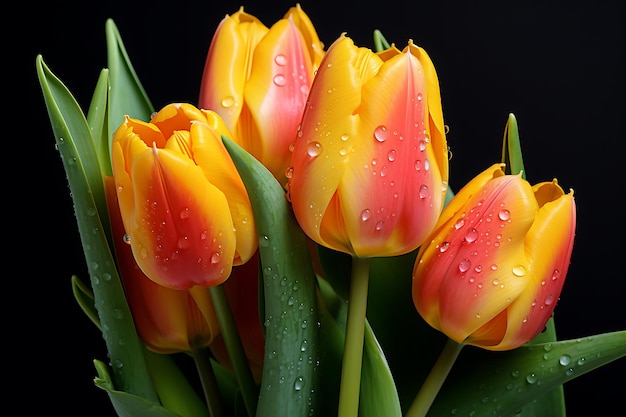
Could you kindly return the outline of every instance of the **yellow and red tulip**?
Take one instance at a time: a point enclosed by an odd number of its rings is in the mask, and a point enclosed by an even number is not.
[[[431,232],[442,209],[448,178],[448,157],[438,80],[433,64],[425,51],[411,42],[401,51],[393,47],[379,53],[356,47],[349,37],[342,35],[328,50],[315,78],[292,154],[292,174],[289,184],[289,194],[295,215],[306,234],[321,245],[360,257],[400,255],[416,249]]]
[[[263,163],[283,186],[287,181],[285,174],[290,162],[289,145],[293,142],[314,75],[323,55],[323,46],[310,20],[298,5],[289,9],[285,16],[268,29],[257,17],[244,12],[243,8],[233,14],[225,17],[220,23],[211,42],[204,69],[198,107],[213,110],[221,115],[233,135],[232,139]]]
[[[461,189],[444,210],[430,239],[420,248],[413,272],[413,301],[420,315],[433,327],[441,331],[454,341],[491,350],[506,350],[516,348],[529,341],[542,331],[558,300],[568,269],[573,246],[576,218],[573,192],[566,194],[556,181],[540,183],[532,186],[519,175],[505,175],[502,164],[495,164],[477,176]]]
[[[150,350],[165,354],[181,352],[190,352],[198,348],[209,346],[221,333],[209,292],[203,287],[196,286],[188,290],[176,290],[159,285],[147,277],[141,270],[135,260],[130,246],[120,237],[114,241],[116,258],[126,298],[128,302],[138,334]],[[115,236],[123,236],[124,231],[112,177],[106,177],[105,182],[107,201],[112,230]]]
[[[227,279],[233,266],[245,263],[254,253],[257,247],[254,221],[248,195],[235,167],[221,140],[221,135],[230,135],[222,120],[215,112],[198,109],[189,104],[169,104],[157,113],[147,122],[127,117],[114,134],[112,149],[112,163],[120,209],[125,229],[135,258],[142,271],[156,283],[175,289],[189,289],[196,285],[208,287],[220,284]]]

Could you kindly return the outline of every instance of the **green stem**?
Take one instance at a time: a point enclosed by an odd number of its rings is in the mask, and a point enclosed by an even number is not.
[[[426,415],[458,356],[461,350],[464,345],[456,342],[451,339],[448,339],[441,353],[415,398],[405,417],[422,417]]]
[[[202,387],[205,397],[210,417],[222,417],[223,415],[221,400],[216,379],[210,361],[210,356],[208,351],[205,347],[192,350],[191,354],[195,362],[198,373],[200,377]]]
[[[225,290],[222,285],[217,285],[209,288],[210,293],[221,331],[231,363],[233,367],[234,371],[248,415],[251,417],[256,414],[256,407],[258,395],[256,385],[245,354],[241,340],[239,336]]]
[[[352,261],[352,268],[349,293],[346,329],[346,336],[343,355],[341,379],[340,385],[338,417],[358,417],[360,386],[366,313],[368,292],[370,259],[353,256]]]

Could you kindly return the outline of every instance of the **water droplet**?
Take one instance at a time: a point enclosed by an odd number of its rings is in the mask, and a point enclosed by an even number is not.
[[[183,236],[178,239],[178,243],[177,244],[178,248],[183,249],[189,248],[191,245],[191,243],[188,236]]]
[[[535,374],[536,373],[529,373],[531,374],[527,375],[526,380],[529,384],[533,384],[537,382],[537,378]]]
[[[439,251],[443,253],[444,252],[449,248],[450,242],[442,242],[439,247]]]
[[[364,221],[368,220],[371,216],[371,213],[369,209],[364,209],[361,213],[361,220]]]
[[[547,306],[552,305],[554,301],[554,299],[552,295],[548,295],[544,300],[544,304]]]
[[[130,246],[131,242],[131,239],[129,235],[128,234],[124,234],[122,238],[124,243],[129,244]]]
[[[289,166],[285,171],[285,177],[289,179],[292,178],[294,169],[291,165],[290,168]]]
[[[426,185],[421,185],[418,193],[420,199],[424,199],[430,196],[430,191],[428,186]]]
[[[463,227],[465,222],[464,223],[464,218],[463,220],[462,218],[457,220],[454,226],[454,228],[458,230],[459,229]]]
[[[287,60],[286,56],[283,54],[278,54],[274,59],[274,60],[277,65],[283,66],[286,64]]]
[[[510,218],[510,214],[509,210],[505,209],[503,209],[499,211],[498,216],[500,220],[504,221],[508,221]]]
[[[476,238],[477,240],[479,234],[475,228],[473,228],[469,230],[464,239],[465,239],[466,242],[470,243],[476,241]]]
[[[319,142],[313,141],[315,142],[310,142],[307,146],[307,151],[308,155],[312,157],[316,157],[320,155],[322,151],[322,146]]]
[[[212,254],[211,259],[211,263],[214,264],[215,264],[219,263],[220,259],[220,254],[217,252],[216,252]]]
[[[182,210],[181,211],[179,215],[181,219],[186,219],[190,217],[190,209],[187,207]]]
[[[374,137],[377,141],[382,142],[386,140],[388,136],[388,132],[386,127],[382,125],[379,125],[374,131]]]
[[[294,389],[295,391],[299,391],[303,388],[304,384],[304,381],[303,377],[300,376],[296,378],[294,382]]]
[[[571,360],[571,356],[567,354],[566,354],[559,356],[559,364],[563,366],[567,366],[570,364]]]
[[[231,96],[226,96],[228,97],[223,98],[221,102],[222,107],[227,108],[233,107],[234,106],[236,102],[235,98]]]
[[[300,349],[301,352],[305,352],[307,349],[308,342],[305,340],[303,340],[301,344]]]
[[[383,222],[382,220],[380,221],[376,224],[375,229],[377,231],[379,231],[383,229]]]
[[[560,276],[560,271],[557,269],[556,268],[553,272],[552,276],[552,280],[557,280]]]
[[[463,273],[470,269],[471,263],[469,259],[462,259],[464,260],[460,261],[458,267],[459,271]]]
[[[278,74],[273,77],[273,81],[275,85],[280,86],[284,86],[286,83],[286,77],[282,74]]]
[[[423,100],[423,96],[422,93],[418,93],[417,96],[417,100],[419,101]]]
[[[520,277],[524,276],[526,272],[526,268],[522,265],[517,265],[512,268],[512,273],[516,276]]]
[[[396,151],[394,150],[390,150],[388,153],[387,157],[390,162],[394,161],[396,158]]]
[[[492,282],[493,285],[496,286],[499,284],[499,280],[498,279],[494,279]]]

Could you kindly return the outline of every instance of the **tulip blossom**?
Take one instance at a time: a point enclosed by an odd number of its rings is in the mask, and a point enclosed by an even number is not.
[[[234,136],[232,139],[263,163],[283,186],[287,181],[285,174],[290,162],[289,146],[294,138],[314,75],[323,55],[323,47],[309,18],[298,5],[293,7],[278,21],[268,29],[259,19],[245,12],[242,8],[237,12],[224,18],[220,23],[213,37],[206,60],[200,91],[199,106],[219,113]]]
[[[147,276],[158,284],[175,289],[189,289],[196,285],[208,287],[220,284],[227,279],[233,266],[245,263],[255,252],[257,243],[251,206],[243,183],[221,140],[222,135],[229,135],[229,131],[216,113],[211,111],[202,111],[189,104],[170,104],[154,115],[149,123],[127,117],[114,134],[112,149],[112,163],[120,209],[126,233],[138,265]]]
[[[292,172],[289,184],[289,195],[297,220],[307,235],[321,245],[360,257],[393,256],[413,251],[425,240],[434,226],[441,211],[447,187],[448,171],[448,157],[438,80],[433,64],[425,51],[411,42],[401,51],[394,47],[377,53],[365,48],[357,48],[349,37],[342,35],[328,50],[321,64],[312,87],[292,154]]]
[[[413,271],[413,300],[418,311],[425,321],[458,343],[473,345],[492,350],[506,350],[516,348],[529,341],[542,331],[558,300],[569,265],[573,245],[576,219],[575,204],[572,190],[567,195],[556,181],[540,183],[532,186],[519,175],[505,175],[502,164],[496,164],[475,177],[456,195],[444,210],[429,241],[420,248]]]
[[[114,240],[115,253],[126,297],[139,335],[149,349],[159,353],[168,354],[180,352],[191,352],[198,348],[210,345],[220,335],[220,330],[209,292],[205,288],[196,286],[188,290],[176,290],[162,286],[149,279],[141,270],[134,259],[131,248],[122,238]],[[124,231],[112,177],[105,177],[107,200],[113,233],[117,236],[122,236]]]

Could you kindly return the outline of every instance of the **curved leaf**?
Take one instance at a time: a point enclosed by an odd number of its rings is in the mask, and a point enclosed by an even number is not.
[[[112,366],[116,389],[156,401],[157,397],[145,363],[142,350],[143,346],[137,335],[128,305],[126,301],[113,256],[104,228],[102,219],[109,215],[101,209],[107,205],[96,149],[86,120],[79,106],[67,88],[47,67],[39,54],[36,61],[37,72],[58,148],[68,180],[74,205],[76,218],[93,291],[95,302]]]
[[[319,398],[319,323],[316,289],[316,278],[312,265],[305,235],[299,227],[288,205],[283,188],[265,167],[241,147],[224,136],[223,141],[241,176],[251,200],[259,241],[259,252],[264,285],[265,343],[264,364],[257,413],[262,416],[293,416],[316,415]]]
[[[626,331],[618,331],[572,340],[526,345],[514,350],[503,352],[492,352],[468,346],[464,348],[428,414],[434,416],[453,415],[511,415],[523,411],[525,406],[568,381],[620,358],[626,356]],[[548,408],[542,415],[553,416],[553,412]]]
[[[108,150],[111,148],[112,135],[122,122],[125,115],[148,121],[154,109],[131,63],[117,27],[112,19],[108,19],[106,23],[107,57],[108,66],[110,71],[110,89],[108,126],[109,136]]]

